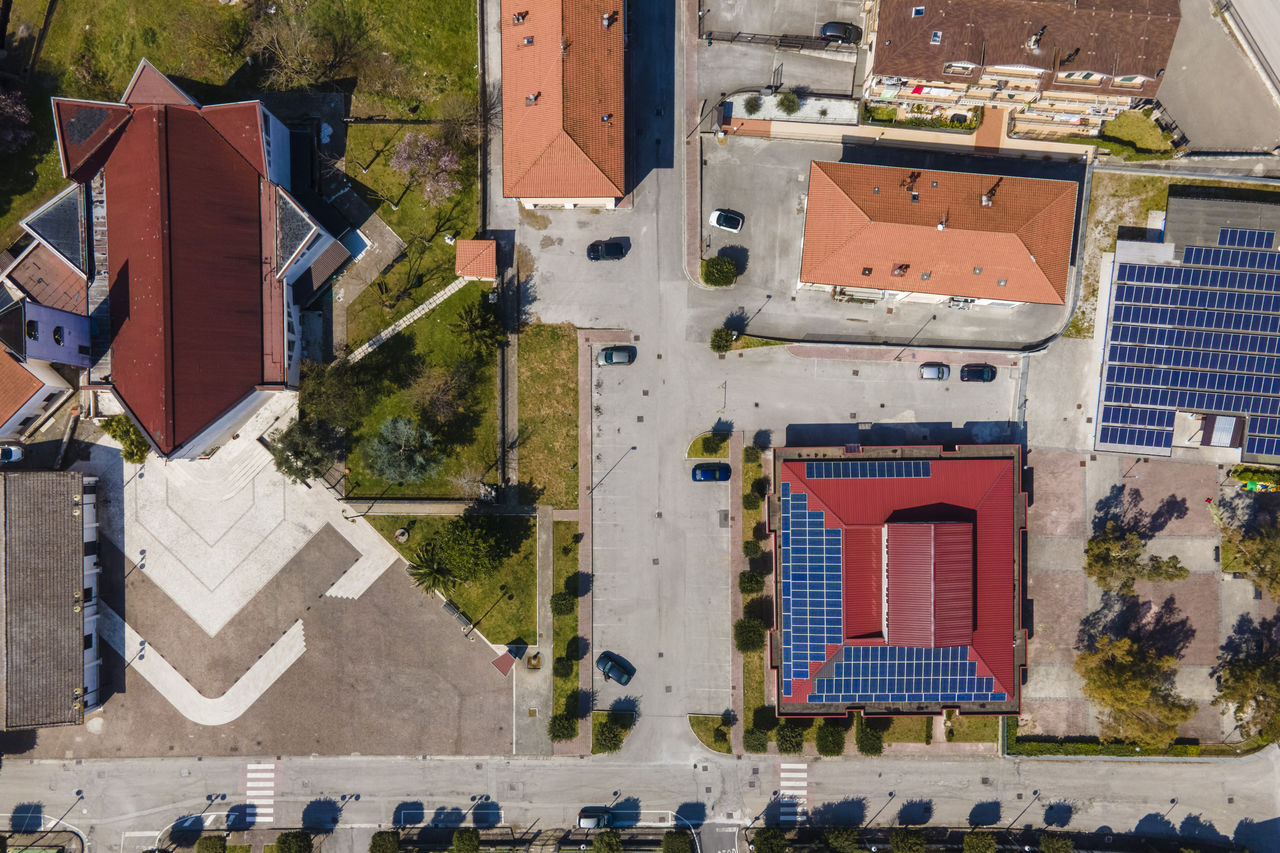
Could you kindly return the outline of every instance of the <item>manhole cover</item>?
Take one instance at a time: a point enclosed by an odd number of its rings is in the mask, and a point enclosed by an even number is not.
[[[728,528],[730,525],[730,518],[728,510],[719,510],[719,524],[720,528]]]

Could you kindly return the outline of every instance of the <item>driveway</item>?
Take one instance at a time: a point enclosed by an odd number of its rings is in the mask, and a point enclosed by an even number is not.
[[[779,35],[817,36],[820,26],[829,21],[852,22],[860,27],[864,25],[861,0],[817,0],[805,3],[796,3],[791,0],[708,0],[703,4],[704,12],[701,31],[721,31]]]

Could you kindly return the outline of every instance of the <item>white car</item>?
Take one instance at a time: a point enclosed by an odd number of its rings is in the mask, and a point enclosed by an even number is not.
[[[20,447],[13,445],[4,445],[0,447],[0,464],[15,462],[20,461],[23,457],[23,452]]]
[[[709,221],[712,226],[732,233],[738,233],[744,225],[744,219],[743,215],[728,209],[716,209],[711,215]]]

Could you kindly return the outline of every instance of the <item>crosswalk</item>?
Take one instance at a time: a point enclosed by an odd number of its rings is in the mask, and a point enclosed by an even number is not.
[[[807,821],[808,817],[807,801],[808,765],[800,763],[782,763],[780,767],[779,802],[779,822],[783,825],[796,825]]]
[[[246,774],[246,788],[247,822],[253,824],[270,823],[274,822],[274,800],[276,785],[276,772],[274,763],[256,763],[247,765]]]

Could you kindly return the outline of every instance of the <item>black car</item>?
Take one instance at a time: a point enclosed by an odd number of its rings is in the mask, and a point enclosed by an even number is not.
[[[996,377],[996,368],[988,364],[966,364],[961,368],[960,377],[962,382],[992,382]]]
[[[625,255],[625,248],[622,243],[615,241],[595,241],[587,247],[587,258],[592,261],[613,260],[622,259]]]
[[[862,30],[854,24],[846,22],[828,22],[821,27],[819,37],[834,44],[855,45],[860,43],[862,36]]]
[[[614,681],[623,686],[628,685],[635,673],[635,668],[627,661],[611,651],[603,651],[598,657],[595,664],[597,669],[601,672],[606,680]]]

